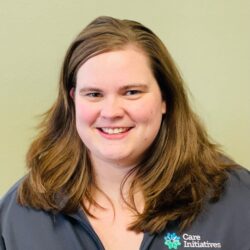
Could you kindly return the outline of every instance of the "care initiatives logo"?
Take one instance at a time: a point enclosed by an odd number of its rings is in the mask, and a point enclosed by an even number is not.
[[[167,233],[167,234],[164,238],[165,242],[164,243],[168,248],[169,249],[178,249],[179,246],[181,246],[180,237],[175,234],[177,233]]]
[[[182,235],[178,235],[174,232],[168,232],[164,237],[164,244],[169,250],[174,249],[178,249],[180,246],[182,250],[184,248],[190,249],[199,248],[221,248],[221,243],[217,242],[212,242],[202,239],[202,236],[198,234],[191,234],[183,233]]]

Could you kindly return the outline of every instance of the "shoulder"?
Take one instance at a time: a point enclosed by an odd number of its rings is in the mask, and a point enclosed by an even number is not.
[[[246,189],[250,190],[250,171],[240,166],[237,168],[229,171],[229,185],[232,184],[243,187],[248,188]]]
[[[224,192],[222,194],[220,198],[217,202],[206,202],[201,213],[198,216],[191,226],[187,228],[180,234],[178,230],[178,223],[170,224],[163,233],[158,237],[155,243],[158,246],[157,244],[163,245],[163,239],[165,239],[165,244],[167,244],[168,237],[176,237],[178,234],[178,240],[181,245],[179,249],[200,247],[198,249],[205,248],[236,249],[250,249],[249,230],[250,232],[250,171],[242,167],[238,167],[228,171],[228,178],[225,184]],[[156,249],[164,249],[159,247]]]
[[[22,179],[21,179],[9,189],[9,190],[2,198],[0,202],[0,249],[5,249],[6,244],[4,243],[5,241],[5,236],[11,240],[11,235],[13,235],[13,231],[12,230],[15,226],[20,227],[24,225],[20,225],[19,220],[24,218],[23,216],[19,216],[22,214],[19,212],[23,210],[17,202],[17,191]]]
[[[228,171],[228,178],[225,184],[224,190],[220,198],[217,202],[208,202],[205,208],[205,213],[207,217],[208,215],[207,211],[211,211],[212,217],[216,217],[221,216],[225,218],[227,216],[231,217],[234,213],[234,218],[238,217],[242,213],[245,213],[245,219],[250,220],[250,171],[242,167],[238,166],[237,167]]]
[[[250,171],[242,167],[237,168],[229,171],[228,174],[228,179],[225,186],[225,190],[224,193],[221,198],[222,200],[225,199],[232,202],[237,206],[237,202],[243,202],[242,205],[245,204],[249,206],[250,206]]]
[[[23,227],[31,228],[34,223],[38,223],[42,222],[43,225],[47,221],[51,221],[51,214],[47,213],[43,211],[28,207],[20,205],[17,200],[18,189],[24,178],[22,178],[15,184],[9,190],[2,199],[0,203],[0,231],[2,235],[8,234],[11,232],[19,231],[23,231]],[[34,226],[33,229],[34,231]]]
[[[21,183],[24,178],[22,178],[13,185],[7,192],[3,197],[0,202],[0,230],[2,234],[7,228],[9,228],[12,223],[14,223],[17,225],[20,220],[25,220],[24,215],[26,212],[26,208],[19,205],[17,201],[17,197],[18,189]]]
[[[225,188],[222,194],[220,199],[217,203],[209,205],[210,207],[215,209],[218,214],[225,218],[228,218],[233,224],[236,229],[236,225],[238,225],[241,227],[244,225],[249,229],[250,221],[250,171],[241,167],[237,168],[229,171],[228,179],[225,184]],[[243,223],[240,225],[241,221]],[[245,223],[248,222],[248,225]]]
[[[18,190],[19,187],[22,182],[25,178],[24,176],[23,178],[16,182],[3,197],[0,202],[0,230],[3,232],[5,229],[10,227],[12,223],[17,227],[25,225],[32,224],[34,221],[34,218],[36,218],[35,220],[39,220],[39,218],[43,219],[48,216],[50,216],[49,214],[44,211],[20,205],[17,200]]]
[[[206,235],[210,236],[216,240],[215,242],[223,242],[224,248],[222,249],[231,249],[230,246],[236,246],[232,249],[246,249],[241,247],[244,245],[250,247],[249,235],[248,235],[250,228],[250,174],[249,170],[239,167],[228,172],[228,178],[225,184],[225,188],[223,193],[218,201],[214,203],[208,202],[204,208],[204,209],[193,225],[194,230],[204,236]],[[240,242],[236,239],[240,237],[241,238]]]
[[[24,206],[21,206],[17,201],[17,193],[22,180],[20,180],[6,194],[1,201],[0,208],[0,250],[4,249],[13,250],[19,249],[21,250],[34,249],[38,250],[49,249],[57,250],[66,249],[72,249],[76,250],[85,249],[97,249],[94,234],[84,215],[80,210],[72,214],[54,213],[42,210]]]
[[[17,191],[20,184],[22,180],[21,178],[20,180],[13,185],[1,199],[0,202],[0,216],[1,222],[5,220],[3,219],[7,217],[6,216],[10,211],[12,207],[18,206],[17,201],[16,203],[17,197]]]
[[[0,250],[2,245],[6,246],[7,249],[34,249],[33,246],[38,243],[37,249],[41,249],[41,247],[45,247],[42,249],[49,249],[49,244],[48,247],[44,245],[51,243],[51,237],[53,230],[53,223],[54,219],[53,214],[40,210],[20,205],[17,201],[17,197],[18,189],[22,181],[20,180],[8,191],[1,201],[0,206]],[[59,249],[56,247],[52,249]]]

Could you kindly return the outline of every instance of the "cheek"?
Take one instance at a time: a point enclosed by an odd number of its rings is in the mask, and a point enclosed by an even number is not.
[[[93,108],[88,105],[86,105],[82,103],[77,103],[76,101],[76,121],[78,125],[82,125],[84,123],[89,125],[93,124],[96,119],[97,115],[97,113]]]
[[[132,109],[133,115],[133,116],[138,122],[147,123],[158,123],[162,116],[161,107],[162,106],[158,103],[153,102],[155,101],[148,101],[148,102],[141,104],[143,105],[134,106],[133,111]]]

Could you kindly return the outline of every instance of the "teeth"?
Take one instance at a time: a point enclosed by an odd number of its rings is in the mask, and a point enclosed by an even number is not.
[[[126,131],[128,129],[126,128],[113,128],[115,129],[111,128],[101,128],[102,131],[108,134],[118,134]]]

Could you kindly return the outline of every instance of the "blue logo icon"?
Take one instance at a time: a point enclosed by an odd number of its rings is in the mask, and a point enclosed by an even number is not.
[[[164,238],[165,242],[164,243],[168,248],[169,249],[178,249],[179,247],[180,245],[181,247],[180,237],[175,234],[177,233],[167,233],[167,234]]]

